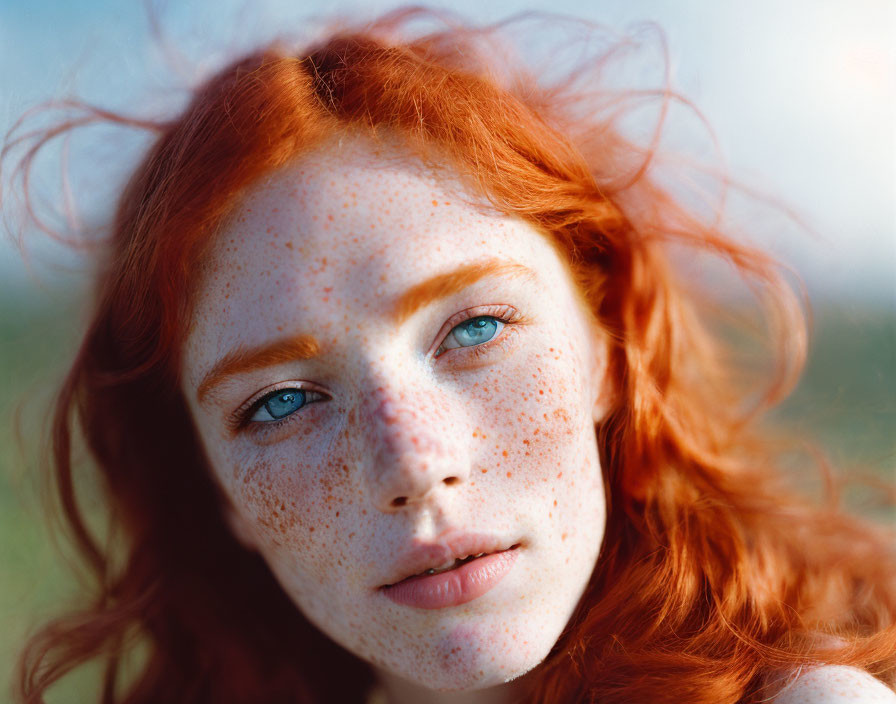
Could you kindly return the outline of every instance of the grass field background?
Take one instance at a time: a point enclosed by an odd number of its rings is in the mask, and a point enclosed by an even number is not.
[[[8,697],[10,671],[25,636],[38,623],[64,608],[77,595],[77,582],[52,542],[38,495],[37,467],[49,416],[50,398],[75,350],[78,330],[84,327],[77,296],[22,297],[8,292],[5,297],[0,294],[0,552],[0,702]],[[787,404],[772,416],[772,422],[799,437],[813,437],[842,472],[865,472],[893,482],[896,463],[896,315],[891,308],[854,304],[816,308],[812,351],[802,383]],[[50,701],[75,702],[96,700],[87,693],[93,674],[88,670],[65,680],[55,691]],[[878,520],[893,521],[892,508],[874,508],[874,496],[865,491],[852,498],[869,506],[866,510]],[[15,426],[20,428],[21,439],[16,437]]]

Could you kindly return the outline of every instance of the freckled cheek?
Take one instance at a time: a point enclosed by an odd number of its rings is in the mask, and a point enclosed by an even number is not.
[[[232,489],[234,499],[242,508],[244,515],[253,522],[260,539],[276,549],[289,552],[301,560],[303,569],[324,575],[335,563],[349,559],[346,550],[348,544],[343,538],[357,508],[351,500],[352,492],[348,479],[347,465],[334,460],[321,467],[303,466],[293,461],[280,458],[254,461],[239,477]]]
[[[577,451],[584,432],[588,431],[590,412],[585,406],[578,366],[566,364],[545,355],[537,355],[532,362],[518,367],[493,386],[495,392],[487,403],[490,422],[486,425],[485,436],[490,431],[494,433],[495,465],[500,476],[523,481],[555,482],[579,468],[580,463],[570,464],[582,454]]]

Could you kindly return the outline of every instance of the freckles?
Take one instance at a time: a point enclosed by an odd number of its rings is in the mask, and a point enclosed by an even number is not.
[[[319,259],[319,265],[316,269],[313,265],[310,269],[310,272],[315,275],[322,274],[326,270],[327,266],[327,257],[324,256]]]
[[[355,491],[351,484],[351,476],[349,463],[358,464],[352,459],[340,455],[328,460],[320,481],[320,493],[325,496],[328,504],[337,503],[341,504],[345,500],[341,497],[349,495]]]
[[[482,615],[472,608],[461,618],[438,623],[378,616],[356,590],[369,588],[373,571],[364,567],[367,556],[382,556],[383,518],[372,506],[362,470],[369,455],[361,429],[370,429],[366,405],[343,403],[327,447],[302,459],[289,442],[270,446],[247,462],[230,485],[234,501],[254,527],[265,557],[303,607],[321,606],[321,622],[367,660],[399,673],[420,673],[433,681],[453,683],[517,676],[551,636],[548,613],[566,608],[555,597],[565,589],[546,576],[534,576],[521,591],[502,601],[497,613]],[[264,318],[281,333],[309,320],[332,336],[351,336],[352,345],[370,347],[374,344],[368,315],[377,313],[376,294],[405,284],[407,261],[424,271],[441,264],[439,238],[447,255],[451,239],[439,234],[445,226],[473,249],[493,251],[507,224],[470,212],[459,195],[446,199],[439,187],[421,186],[417,178],[383,180],[381,173],[364,169],[362,178],[353,178],[351,170],[320,168],[292,180],[276,197],[291,189],[289,203],[268,200],[244,221],[249,235],[233,243],[215,279],[226,289],[230,316],[211,329],[234,325],[234,317],[248,324]],[[568,344],[562,327],[533,354],[520,355],[470,378],[481,380],[435,393],[428,388],[404,388],[398,407],[415,415],[382,413],[382,431],[396,431],[396,417],[420,427],[401,436],[424,453],[431,434],[423,429],[435,417],[447,419],[443,435],[470,455],[457,454],[458,460],[472,461],[466,509],[478,509],[490,495],[508,499],[499,520],[511,522],[517,515],[532,524],[552,556],[542,555],[551,568],[573,570],[584,561],[579,546],[586,531],[578,505],[590,508],[582,494],[581,471],[591,460],[580,460],[585,428],[576,347]],[[344,287],[345,274],[365,265],[369,256],[378,259],[382,268],[370,267],[363,286]],[[296,449],[312,445],[315,430],[310,426],[295,430]],[[272,291],[286,304],[275,307],[267,302]],[[301,222],[287,221],[287,212],[302,212]],[[272,202],[281,206],[279,219],[272,217]],[[250,267],[246,253],[262,252]]]
[[[331,460],[316,481],[312,482],[303,477],[300,468],[285,464],[273,465],[269,462],[258,462],[246,471],[239,479],[236,493],[266,541],[284,555],[274,560],[301,565],[301,571],[323,584],[329,579],[335,566],[341,568],[352,562],[350,557],[353,532],[346,537],[347,529],[343,527],[353,514],[351,507],[345,505],[350,483],[349,466],[340,460]]]
[[[552,422],[548,427],[548,430],[553,427],[557,429],[561,429],[566,435],[573,435],[575,431],[569,414],[564,407],[558,407],[551,412]]]
[[[298,508],[295,498],[289,498],[292,492],[284,491],[283,481],[274,481],[274,475],[270,462],[258,462],[244,472],[237,488],[238,495],[258,524],[275,545],[281,546],[288,542],[304,547],[306,530],[301,521],[302,512]]]
[[[494,466],[508,465],[501,470],[499,475],[515,482],[524,481],[528,487],[536,482],[541,486],[550,485],[552,494],[557,486],[579,481],[579,474],[591,465],[586,461],[581,461],[580,453],[563,448],[578,447],[586,423],[582,392],[579,387],[581,375],[578,364],[566,352],[550,347],[545,354],[536,356],[543,364],[523,375],[531,378],[530,384],[517,391],[513,405],[515,420],[509,431],[504,431],[503,447],[495,451]],[[546,505],[544,514],[554,519],[552,511]],[[508,414],[495,414],[501,418]]]
[[[475,645],[483,641],[483,636],[475,626],[457,626],[449,631],[438,644],[436,650],[440,664],[444,672],[460,678],[465,679],[474,674],[479,667],[482,656],[482,648]]]

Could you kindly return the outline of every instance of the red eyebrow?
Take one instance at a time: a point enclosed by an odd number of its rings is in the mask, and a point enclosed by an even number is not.
[[[435,275],[405,291],[392,305],[392,317],[397,324],[401,324],[422,307],[461,291],[484,277],[500,275],[514,277],[537,278],[535,272],[519,263],[496,260],[487,260],[465,264],[451,271]],[[212,388],[228,377],[271,366],[314,358],[320,354],[321,344],[313,335],[298,335],[275,340],[256,347],[238,347],[219,360],[203,378],[197,389],[198,400],[203,402]]]
[[[463,265],[451,271],[436,275],[412,287],[399,297],[393,307],[392,317],[399,325],[421,308],[435,301],[452,295],[471,285],[484,277],[501,275],[513,277],[520,276],[533,279],[537,277],[532,270],[518,263],[495,260],[487,260]]]
[[[298,360],[310,359],[320,354],[320,344],[313,335],[301,335],[279,339],[256,347],[240,347],[229,353],[215,364],[213,368],[205,375],[197,389],[197,396],[200,402],[204,400],[210,389],[227,377],[254,370]]]

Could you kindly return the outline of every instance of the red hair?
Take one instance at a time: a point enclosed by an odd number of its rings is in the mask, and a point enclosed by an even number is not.
[[[884,532],[831,508],[817,508],[790,491],[752,427],[759,410],[786,395],[802,365],[806,335],[800,306],[772,259],[725,236],[716,226],[690,213],[658,184],[650,169],[654,148],[639,149],[621,136],[611,116],[621,103],[596,89],[584,93],[582,72],[549,82],[509,68],[489,49],[492,33],[457,25],[425,36],[414,35],[401,14],[356,31],[339,31],[304,53],[273,45],[229,65],[200,87],[183,113],[167,123],[139,123],[158,135],[119,199],[89,328],[56,403],[53,425],[54,476],[65,520],[96,579],[93,599],[84,609],[51,622],[29,642],[20,662],[17,695],[20,702],[41,702],[45,690],[69,669],[94,658],[106,662],[104,702],[358,701],[373,680],[370,668],[316,631],[282,592],[260,557],[243,549],[225,527],[221,496],[211,479],[178,383],[180,346],[191,311],[191,273],[213,240],[216,226],[257,178],[340,133],[397,136],[429,163],[448,163],[498,207],[539,227],[563,254],[584,299],[611,339],[610,372],[618,385],[613,408],[597,429],[608,504],[607,532],[593,577],[569,625],[532,680],[531,701],[759,702],[773,694],[773,676],[815,661],[858,666],[893,684],[896,673],[896,555]],[[779,363],[757,408],[721,337],[710,333],[693,296],[676,278],[667,249],[680,244],[727,259],[761,294],[780,323],[774,343]],[[103,478],[115,543],[104,548],[90,533],[75,498],[71,441],[80,432]],[[136,641],[143,644],[144,660],[126,682],[117,682],[122,656]],[[24,171],[37,149],[78,119],[36,138],[22,163]],[[89,112],[80,120],[130,121],[109,113]]]

